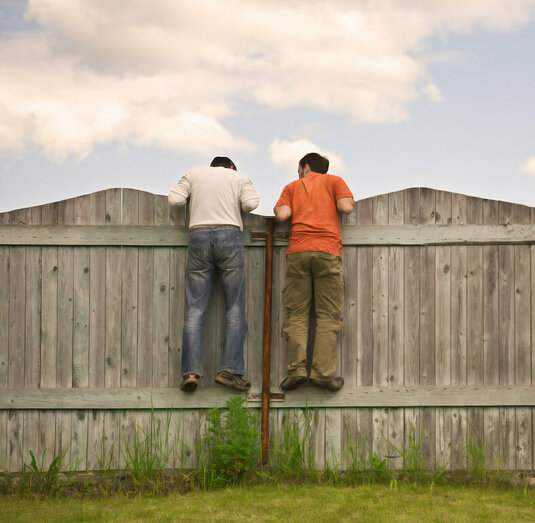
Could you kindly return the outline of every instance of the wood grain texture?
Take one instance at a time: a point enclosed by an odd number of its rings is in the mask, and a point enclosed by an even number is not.
[[[41,226],[22,225],[0,225],[0,245],[94,246],[181,247],[187,246],[190,234],[184,226],[150,226],[144,225],[116,226],[88,225],[66,226],[59,225]],[[365,246],[382,246],[395,245],[399,246],[422,245],[472,245],[493,244],[532,245],[535,241],[535,227],[531,224],[475,225],[436,225],[424,222],[410,227],[402,225],[368,225],[364,227],[344,229],[342,236],[344,245]],[[243,235],[244,245],[248,247],[261,246],[265,244],[265,229],[260,226],[253,226],[245,229]],[[288,236],[287,227],[278,225],[275,236],[275,246],[284,246],[288,244]]]
[[[469,441],[486,440],[486,466],[531,470],[534,462],[533,408],[535,253],[535,209],[418,187],[358,201],[354,214],[343,218],[344,260],[346,295],[338,371],[345,377],[345,389],[334,395],[308,386],[271,402],[274,428],[281,424],[280,412],[309,407],[322,410],[315,417],[314,452],[319,464],[343,462],[350,447],[363,440],[367,450],[394,456],[388,442],[399,448],[408,444],[412,432],[422,438],[428,466],[447,461],[453,469],[466,467],[465,447]],[[68,457],[82,468],[95,467],[104,452],[119,467],[123,437],[131,439],[136,425],[149,434],[167,424],[167,409],[180,408],[171,432],[189,448],[188,463],[197,464],[194,446],[203,409],[222,405],[235,393],[212,385],[220,360],[224,328],[224,296],[220,284],[215,284],[206,325],[205,350],[206,377],[201,390],[189,397],[178,391],[184,307],[184,273],[188,236],[184,209],[170,208],[165,197],[133,190],[112,189],[78,198],[0,215],[0,322],[0,405],[0,466],[18,471],[31,450],[45,452],[47,461],[68,447]],[[261,217],[245,216],[248,332],[245,349],[246,370],[254,385],[246,405],[255,409],[261,368],[258,348],[263,318],[258,303],[263,292],[264,224]],[[285,315],[280,294],[284,281],[288,224],[276,228],[272,314],[272,390],[278,393],[278,385],[286,373],[286,343],[280,334]],[[154,416],[150,413],[151,399],[158,404]],[[389,457],[389,466],[397,468],[397,457]],[[181,461],[178,451],[169,464]]]
[[[473,387],[426,386],[406,387],[402,386],[345,388],[338,393],[332,394],[311,386],[305,386],[286,395],[281,399],[272,399],[272,408],[297,407],[307,405],[311,407],[424,407],[519,406],[533,407],[535,402],[534,389],[531,385],[517,386]],[[153,403],[154,408],[209,408],[222,406],[230,398],[244,394],[232,390],[214,386],[205,388],[194,394],[188,394],[174,388],[133,388],[99,389],[81,388],[59,389],[0,389],[0,409],[71,409],[79,407],[85,409],[149,409]],[[249,404],[259,409],[260,393],[252,391],[245,396]]]

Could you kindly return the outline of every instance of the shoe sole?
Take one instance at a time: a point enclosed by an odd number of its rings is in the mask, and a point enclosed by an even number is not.
[[[344,384],[344,380],[342,378],[340,385],[338,386],[333,387],[332,384],[334,382],[323,382],[311,379],[310,382],[311,384],[320,388],[322,388],[332,392],[337,392],[343,388]]]
[[[283,386],[282,383],[280,386],[281,390],[285,391],[289,391],[294,390],[300,386],[300,385],[305,384],[308,380],[308,378],[304,376],[300,377],[299,377],[292,381],[289,381],[289,383]]]
[[[198,383],[195,381],[188,381],[180,386],[180,389],[183,391],[188,392],[192,392],[196,390],[198,386]]]
[[[236,390],[241,391],[246,391],[250,389],[250,385],[248,386],[242,386],[238,385],[231,381],[224,378],[218,377],[216,377],[215,380],[216,383],[233,388]]]

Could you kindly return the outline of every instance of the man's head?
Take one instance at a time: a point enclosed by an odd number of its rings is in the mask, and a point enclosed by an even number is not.
[[[229,158],[228,157],[216,156],[212,161],[210,165],[210,167],[223,167],[235,170],[237,170],[236,166],[233,161]]]
[[[328,172],[329,164],[329,160],[325,157],[317,153],[312,152],[305,155],[299,162],[298,170],[300,178],[304,177],[311,171],[321,174],[325,174]]]

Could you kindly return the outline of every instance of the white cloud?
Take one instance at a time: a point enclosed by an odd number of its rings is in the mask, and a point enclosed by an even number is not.
[[[443,98],[442,94],[436,84],[429,82],[423,89],[424,94],[431,100],[435,102],[439,102],[443,101]]]
[[[530,158],[521,166],[520,171],[521,173],[526,174],[530,176],[534,176],[535,178],[535,156]]]
[[[271,161],[278,167],[283,170],[290,170],[297,171],[297,166],[300,159],[306,154],[312,152],[316,152],[328,158],[330,163],[329,172],[335,174],[346,171],[347,169],[341,157],[330,151],[322,149],[312,142],[306,139],[301,139],[293,141],[282,141],[275,138],[269,149]]]
[[[382,2],[270,0],[252,2],[241,0],[190,2],[183,0],[131,0],[127,3],[104,0],[29,0],[26,19],[41,28],[30,32],[5,33],[0,40],[0,152],[21,151],[26,143],[37,143],[49,157],[60,159],[68,155],[87,156],[95,144],[112,141],[152,145],[183,151],[209,152],[216,145],[230,152],[253,152],[254,146],[244,137],[235,136],[225,124],[225,118],[234,115],[238,105],[254,103],[269,108],[310,107],[342,115],[353,122],[398,122],[408,119],[408,104],[423,93],[433,101],[441,101],[440,89],[429,76],[425,45],[429,37],[481,29],[510,31],[530,21],[535,0],[464,0],[462,7],[449,0],[386,0]]]

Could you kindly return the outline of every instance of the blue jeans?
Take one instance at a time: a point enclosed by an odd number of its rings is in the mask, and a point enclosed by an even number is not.
[[[190,239],[186,272],[186,306],[182,353],[182,375],[193,373],[202,376],[202,359],[203,333],[207,308],[216,268],[222,280],[226,302],[226,314],[223,358],[221,369],[242,375],[244,371],[243,345],[247,330],[247,323],[245,313],[245,282],[243,245],[240,231],[236,229],[211,229],[192,232]]]

